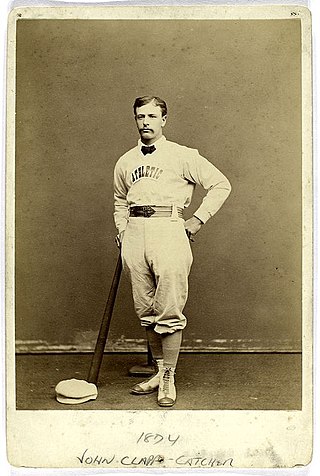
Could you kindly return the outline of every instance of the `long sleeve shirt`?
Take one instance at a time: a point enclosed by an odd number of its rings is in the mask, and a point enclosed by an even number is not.
[[[120,157],[116,164],[114,171],[114,220],[119,233],[125,229],[127,224],[129,207],[137,205],[145,205],[164,206],[175,205],[182,208],[186,208],[190,205],[194,189],[197,183],[208,191],[199,208],[193,214],[204,223],[218,211],[230,193],[231,186],[227,178],[210,162],[206,158],[202,157],[196,149],[189,148],[167,140],[163,135],[155,144],[156,150],[151,154],[143,155],[141,151],[142,144],[139,139],[138,145]]]

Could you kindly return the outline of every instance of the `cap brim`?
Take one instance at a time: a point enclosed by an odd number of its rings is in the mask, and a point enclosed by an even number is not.
[[[90,395],[85,397],[77,398],[69,398],[64,396],[60,394],[56,394],[56,400],[60,403],[64,404],[68,404],[72,405],[81,404],[87,402],[91,400],[95,400],[97,398],[97,394]]]

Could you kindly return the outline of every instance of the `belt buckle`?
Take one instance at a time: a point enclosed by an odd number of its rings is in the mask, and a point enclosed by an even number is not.
[[[155,211],[152,207],[148,205],[149,206],[142,206],[143,217],[148,218],[152,216],[155,212]]]

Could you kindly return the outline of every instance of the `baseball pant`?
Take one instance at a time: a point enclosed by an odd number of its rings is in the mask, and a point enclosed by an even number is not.
[[[170,333],[183,329],[186,325],[186,318],[182,312],[187,300],[188,292],[188,279],[193,259],[189,240],[185,231],[183,218],[161,217],[152,217],[148,218],[136,217],[130,217],[124,233],[122,244],[122,258],[124,270],[128,273],[131,281],[135,311],[141,322],[142,327],[154,324],[155,331],[159,333]]]

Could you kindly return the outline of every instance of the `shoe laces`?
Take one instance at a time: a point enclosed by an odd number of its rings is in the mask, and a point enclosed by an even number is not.
[[[169,393],[170,389],[170,381],[171,373],[173,376],[174,372],[170,368],[166,368],[164,369],[163,380],[163,390],[165,393]]]

